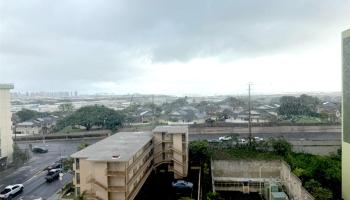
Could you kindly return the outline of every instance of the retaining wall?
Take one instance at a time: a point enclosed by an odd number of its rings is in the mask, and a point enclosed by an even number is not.
[[[302,183],[299,178],[292,173],[289,166],[286,162],[277,160],[273,161],[244,160],[213,160],[211,165],[212,167],[212,178],[215,182],[215,178],[216,180],[223,179],[230,180],[231,177],[233,181],[234,180],[238,180],[239,178],[252,179],[259,180],[263,182],[267,180],[272,180],[274,179],[280,181],[286,188],[286,192],[290,198],[290,200],[314,200],[311,194],[310,194],[303,188]],[[213,187],[215,190],[215,183],[213,183]]]

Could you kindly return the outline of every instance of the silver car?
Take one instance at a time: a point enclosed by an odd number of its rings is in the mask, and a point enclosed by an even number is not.
[[[10,185],[4,188],[4,190],[0,192],[0,199],[10,199],[17,194],[23,191],[24,187],[23,184],[13,184],[15,185]]]

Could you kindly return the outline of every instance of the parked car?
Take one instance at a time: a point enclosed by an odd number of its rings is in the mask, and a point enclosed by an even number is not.
[[[47,153],[48,151],[48,149],[42,147],[38,147],[36,146],[32,148],[32,152],[35,153]]]
[[[61,169],[62,168],[62,164],[57,162],[47,167],[48,172],[49,171],[53,169]]]
[[[178,180],[172,183],[172,187],[175,189],[192,189],[193,187],[193,183],[182,180]]]
[[[232,139],[232,137],[230,136],[223,136],[218,138],[220,139],[218,140],[223,141],[227,141]]]
[[[254,137],[254,139],[256,142],[260,142],[264,141],[264,139],[260,137]]]
[[[4,188],[4,190],[0,192],[0,199],[10,199],[17,194],[23,191],[24,187],[23,184],[16,184],[14,185],[10,185]]]
[[[239,143],[237,144],[247,144],[247,140],[243,138],[239,138],[237,142]]]
[[[221,140],[217,139],[208,139],[207,141],[210,143],[218,143],[223,142]]]
[[[45,176],[46,182],[51,182],[59,178],[59,173],[62,171],[59,169],[51,169],[53,170],[49,170],[48,174]]]

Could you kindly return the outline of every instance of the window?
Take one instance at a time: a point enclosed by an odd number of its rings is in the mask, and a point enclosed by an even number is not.
[[[182,134],[182,141],[186,141],[186,135],[184,134]]]
[[[79,184],[80,184],[80,173],[76,173],[76,183]]]
[[[76,192],[78,197],[80,194],[80,187],[76,187]]]
[[[76,169],[79,169],[80,165],[80,164],[79,160],[80,161],[77,157],[76,162]]]

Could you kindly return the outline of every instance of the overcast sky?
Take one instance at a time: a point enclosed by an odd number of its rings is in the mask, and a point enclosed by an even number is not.
[[[248,83],[253,82],[253,93],[270,93],[316,91],[341,91],[341,60],[340,37],[343,30],[350,28],[350,0],[295,0],[291,1],[269,0],[169,0],[62,0],[57,1],[37,0],[1,0],[0,8],[0,82],[15,83],[15,91],[78,91],[82,93],[104,93],[125,94],[130,93],[190,95],[238,94],[246,93]]]

